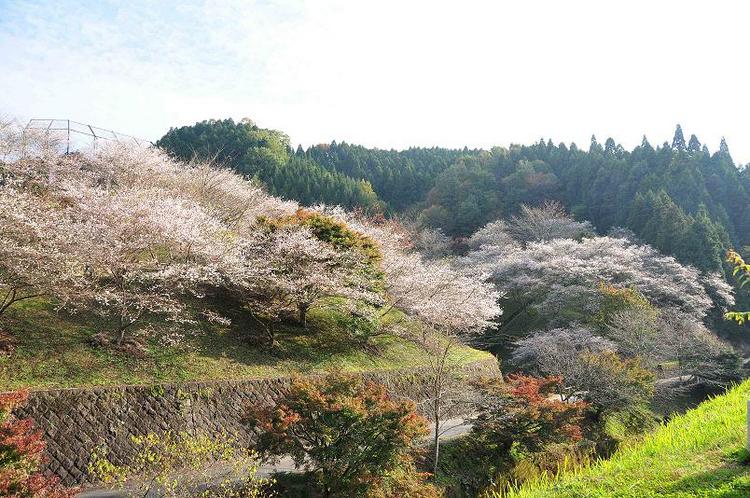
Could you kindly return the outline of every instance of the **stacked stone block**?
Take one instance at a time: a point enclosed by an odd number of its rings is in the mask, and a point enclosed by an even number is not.
[[[75,389],[57,389],[32,391],[26,404],[16,410],[15,415],[22,418],[30,417],[43,432],[47,445],[47,461],[45,470],[59,476],[65,485],[87,484],[92,482],[88,467],[92,452],[100,448],[106,450],[109,459],[116,464],[125,463],[136,450],[132,437],[151,433],[186,432],[197,435],[223,433],[232,435],[241,444],[252,445],[255,435],[242,421],[246,406],[273,406],[290,386],[291,377],[213,381],[141,386],[122,386]],[[362,373],[363,378],[384,384],[391,396],[413,399],[418,405],[429,397],[430,373],[426,368]],[[472,378],[500,376],[496,360],[492,359],[467,364],[463,371],[466,383]]]

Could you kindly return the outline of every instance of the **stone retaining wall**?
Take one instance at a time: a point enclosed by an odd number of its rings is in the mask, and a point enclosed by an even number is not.
[[[141,436],[149,433],[180,432],[187,431],[194,434],[214,434],[221,431],[235,435],[241,444],[251,444],[255,435],[240,422],[246,406],[253,405],[273,405],[290,385],[291,377],[263,379],[228,380],[142,386],[122,386],[78,389],[60,389],[32,391],[26,404],[16,410],[15,415],[22,418],[29,417],[44,431],[48,460],[46,470],[59,476],[66,485],[86,484],[92,482],[87,470],[91,453],[95,448],[106,447],[113,463],[123,463],[136,450],[130,436]],[[363,378],[383,383],[393,397],[408,397],[419,404],[429,396],[429,371],[417,368],[396,371],[364,373]],[[500,372],[496,361],[492,359],[468,364],[463,368],[465,377],[499,376]]]

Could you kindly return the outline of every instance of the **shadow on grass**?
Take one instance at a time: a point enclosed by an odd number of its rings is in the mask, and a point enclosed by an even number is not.
[[[254,318],[240,304],[224,300],[216,310],[231,320],[230,326],[203,323],[200,332],[195,338],[200,354],[208,357],[224,359],[241,364],[277,368],[292,363],[297,371],[312,371],[323,365],[361,353],[365,350],[374,357],[378,357],[379,349],[376,345],[367,346],[354,338],[350,332],[351,319],[347,312],[341,309],[341,303],[334,299],[328,299],[309,310],[306,329],[291,320],[272,324],[275,336],[275,344],[273,348],[269,348],[265,335],[265,325]]]
[[[730,498],[745,498],[750,497],[750,466],[744,465],[736,462],[728,462],[724,465],[716,469],[692,475],[664,485],[661,490],[664,496],[692,496]]]
[[[201,320],[197,325],[185,327],[173,326],[157,321],[140,323],[139,328],[152,327],[155,333],[146,334],[145,350],[137,356],[111,348],[92,345],[92,336],[104,330],[112,330],[112,323],[91,314],[70,314],[56,311],[50,303],[43,300],[31,300],[9,310],[0,325],[16,342],[16,350],[11,356],[0,356],[0,385],[11,387],[75,387],[91,385],[138,384],[220,378],[262,377],[327,369],[335,366],[353,370],[410,366],[423,360],[424,352],[413,344],[393,336],[379,336],[366,345],[353,336],[354,325],[342,302],[330,298],[309,311],[307,330],[292,322],[275,324],[277,345],[271,350],[263,345],[264,328],[239,304],[224,299],[217,303],[194,303],[193,307],[196,312],[208,305],[222,315],[231,318],[230,326]],[[184,339],[175,344],[162,340],[173,333],[185,334]]]

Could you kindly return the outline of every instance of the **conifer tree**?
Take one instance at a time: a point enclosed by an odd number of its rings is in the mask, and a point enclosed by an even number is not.
[[[649,150],[653,150],[653,148],[649,142],[646,136],[647,135],[643,135],[641,145],[642,148]]]
[[[730,154],[728,145],[724,137],[721,138],[721,139],[719,151],[721,155],[722,154],[728,155]]]
[[[691,134],[691,136],[688,145],[688,151],[691,152],[697,152],[701,150],[701,144],[697,138],[695,134]]]
[[[616,145],[613,139],[610,136],[605,142],[605,153],[609,154],[613,154],[614,153],[616,149]]]
[[[676,150],[685,150],[685,141],[682,129],[679,123],[676,128],[672,143],[672,148]]]
[[[592,134],[590,148],[589,147],[589,152],[591,153],[595,151],[602,151],[602,147],[601,146],[598,142],[595,136],[595,135]]]

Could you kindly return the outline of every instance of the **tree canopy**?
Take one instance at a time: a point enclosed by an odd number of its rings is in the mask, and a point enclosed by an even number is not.
[[[193,157],[214,158],[264,183],[271,193],[309,204],[320,202],[345,206],[383,209],[394,214],[416,214],[423,225],[442,230],[448,236],[467,236],[493,219],[515,215],[523,205],[538,205],[548,201],[560,201],[578,220],[588,220],[601,234],[617,226],[630,228],[639,238],[660,250],[702,270],[720,270],[725,246],[739,247],[750,244],[750,172],[734,165],[725,140],[713,155],[693,134],[687,142],[679,125],[671,142],[655,147],[645,140],[629,152],[610,138],[601,145],[594,136],[588,149],[541,140],[534,144],[478,150],[413,147],[403,151],[374,149],[336,142],[291,150],[288,137],[279,131],[261,129],[251,121],[213,120],[170,130],[157,144],[184,160]]]

